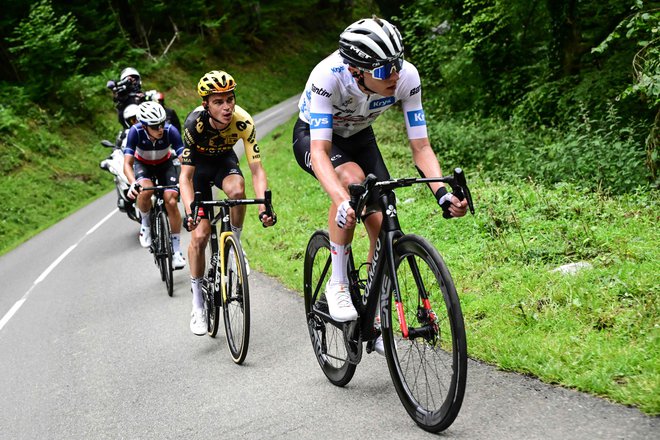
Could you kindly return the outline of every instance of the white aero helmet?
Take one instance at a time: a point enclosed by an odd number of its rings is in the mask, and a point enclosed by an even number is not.
[[[139,73],[136,69],[131,67],[126,67],[128,68],[123,69],[120,74],[120,81],[122,81],[128,77],[131,76],[137,76],[139,81],[141,78]]]
[[[162,105],[157,102],[151,101],[145,101],[139,105],[138,116],[138,120],[144,124],[149,125],[157,125],[163,123],[166,119],[166,113]]]
[[[124,109],[123,114],[123,116],[124,120],[128,121],[132,118],[137,118],[139,109],[138,105],[134,104],[130,104]]]
[[[359,68],[369,70],[397,61],[402,58],[404,49],[401,35],[396,27],[387,21],[374,16],[374,18],[362,19],[350,25],[341,33],[339,41],[339,51],[342,56],[349,64]]]

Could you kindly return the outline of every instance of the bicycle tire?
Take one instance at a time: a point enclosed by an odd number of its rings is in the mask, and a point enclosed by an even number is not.
[[[152,241],[150,247],[150,251],[153,255],[154,261],[157,266],[159,270],[161,281],[165,281],[165,269],[162,258],[160,256],[162,252],[161,248],[161,242],[159,238],[161,236],[160,231],[160,225],[159,218],[156,214],[155,210],[152,208],[149,215],[150,217],[150,230]]]
[[[213,267],[209,267],[207,275],[204,281],[205,285],[204,288],[205,298],[208,314],[207,320],[208,326],[208,335],[213,338],[215,338],[219,329],[220,315],[220,309],[221,305],[220,298],[221,295],[219,291],[220,287],[215,285],[216,274],[221,273],[219,259],[211,257],[210,264]],[[209,240],[209,245],[212,253],[212,247]]]
[[[224,324],[228,348],[235,363],[240,365],[245,360],[248,351],[250,331],[250,317],[249,284],[242,247],[233,234],[226,234],[224,238],[224,250],[225,262],[223,279],[225,294],[222,299]]]
[[[467,345],[463,318],[459,300],[450,274],[439,252],[424,238],[414,235],[404,235],[394,244],[394,257],[403,313],[409,332],[409,338],[403,338],[402,327],[397,309],[392,310],[393,296],[393,283],[390,275],[384,278],[381,304],[385,304],[381,310],[381,322],[384,346],[389,370],[399,398],[413,420],[424,430],[436,433],[444,430],[452,424],[460,411],[466,387],[467,363]],[[425,297],[433,313],[426,312]]]
[[[306,319],[309,333],[315,355],[323,372],[330,382],[337,386],[343,387],[350,382],[356,370],[356,364],[349,362],[348,355],[345,344],[345,337],[343,329],[323,320],[321,316],[313,311],[317,309],[327,312],[328,308],[324,293],[325,285],[330,276],[330,269],[331,263],[329,234],[325,231],[318,230],[312,234],[306,249],[304,263],[304,296]]]
[[[168,296],[173,297],[173,252],[170,227],[168,217],[165,211],[161,211],[159,214],[160,230],[160,255],[164,279]]]

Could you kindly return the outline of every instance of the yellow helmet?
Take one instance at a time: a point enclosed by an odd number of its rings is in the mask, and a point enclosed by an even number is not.
[[[215,93],[224,93],[232,91],[236,88],[236,83],[232,76],[223,71],[214,70],[207,73],[199,80],[197,88],[198,93],[202,98]]]

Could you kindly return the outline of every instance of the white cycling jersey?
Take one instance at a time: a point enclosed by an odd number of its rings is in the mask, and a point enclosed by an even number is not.
[[[345,138],[349,137],[372,124],[378,116],[397,102],[401,101],[409,139],[427,138],[427,131],[424,113],[421,101],[421,82],[417,69],[410,63],[404,60],[394,95],[390,97],[373,94],[369,95],[360,90],[356,81],[351,74],[338,51],[336,51],[318,64],[311,73],[299,102],[299,118],[310,125],[310,140],[332,140],[333,133]]]

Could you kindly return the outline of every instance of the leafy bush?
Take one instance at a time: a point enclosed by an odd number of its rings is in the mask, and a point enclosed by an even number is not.
[[[45,96],[56,89],[61,81],[84,64],[84,60],[79,59],[76,54],[81,45],[75,40],[76,28],[76,19],[70,13],[56,17],[50,0],[42,0],[31,6],[29,17],[21,21],[15,30],[16,36],[7,40],[15,45],[8,50],[13,53],[17,54],[16,62],[30,88],[30,94],[36,98],[40,98]]]
[[[482,169],[493,175],[509,179],[513,176],[524,179],[531,178],[543,183],[572,182],[591,189],[601,188],[608,191],[621,192],[631,191],[638,186],[647,186],[652,178],[644,164],[645,151],[638,126],[624,124],[612,105],[602,121],[592,119],[586,110],[574,116],[572,121],[565,129],[551,128],[528,131],[526,127],[513,121],[504,121],[493,118],[487,119],[468,118],[436,121],[429,120],[429,134],[433,145],[444,163],[459,164],[465,168]]]

